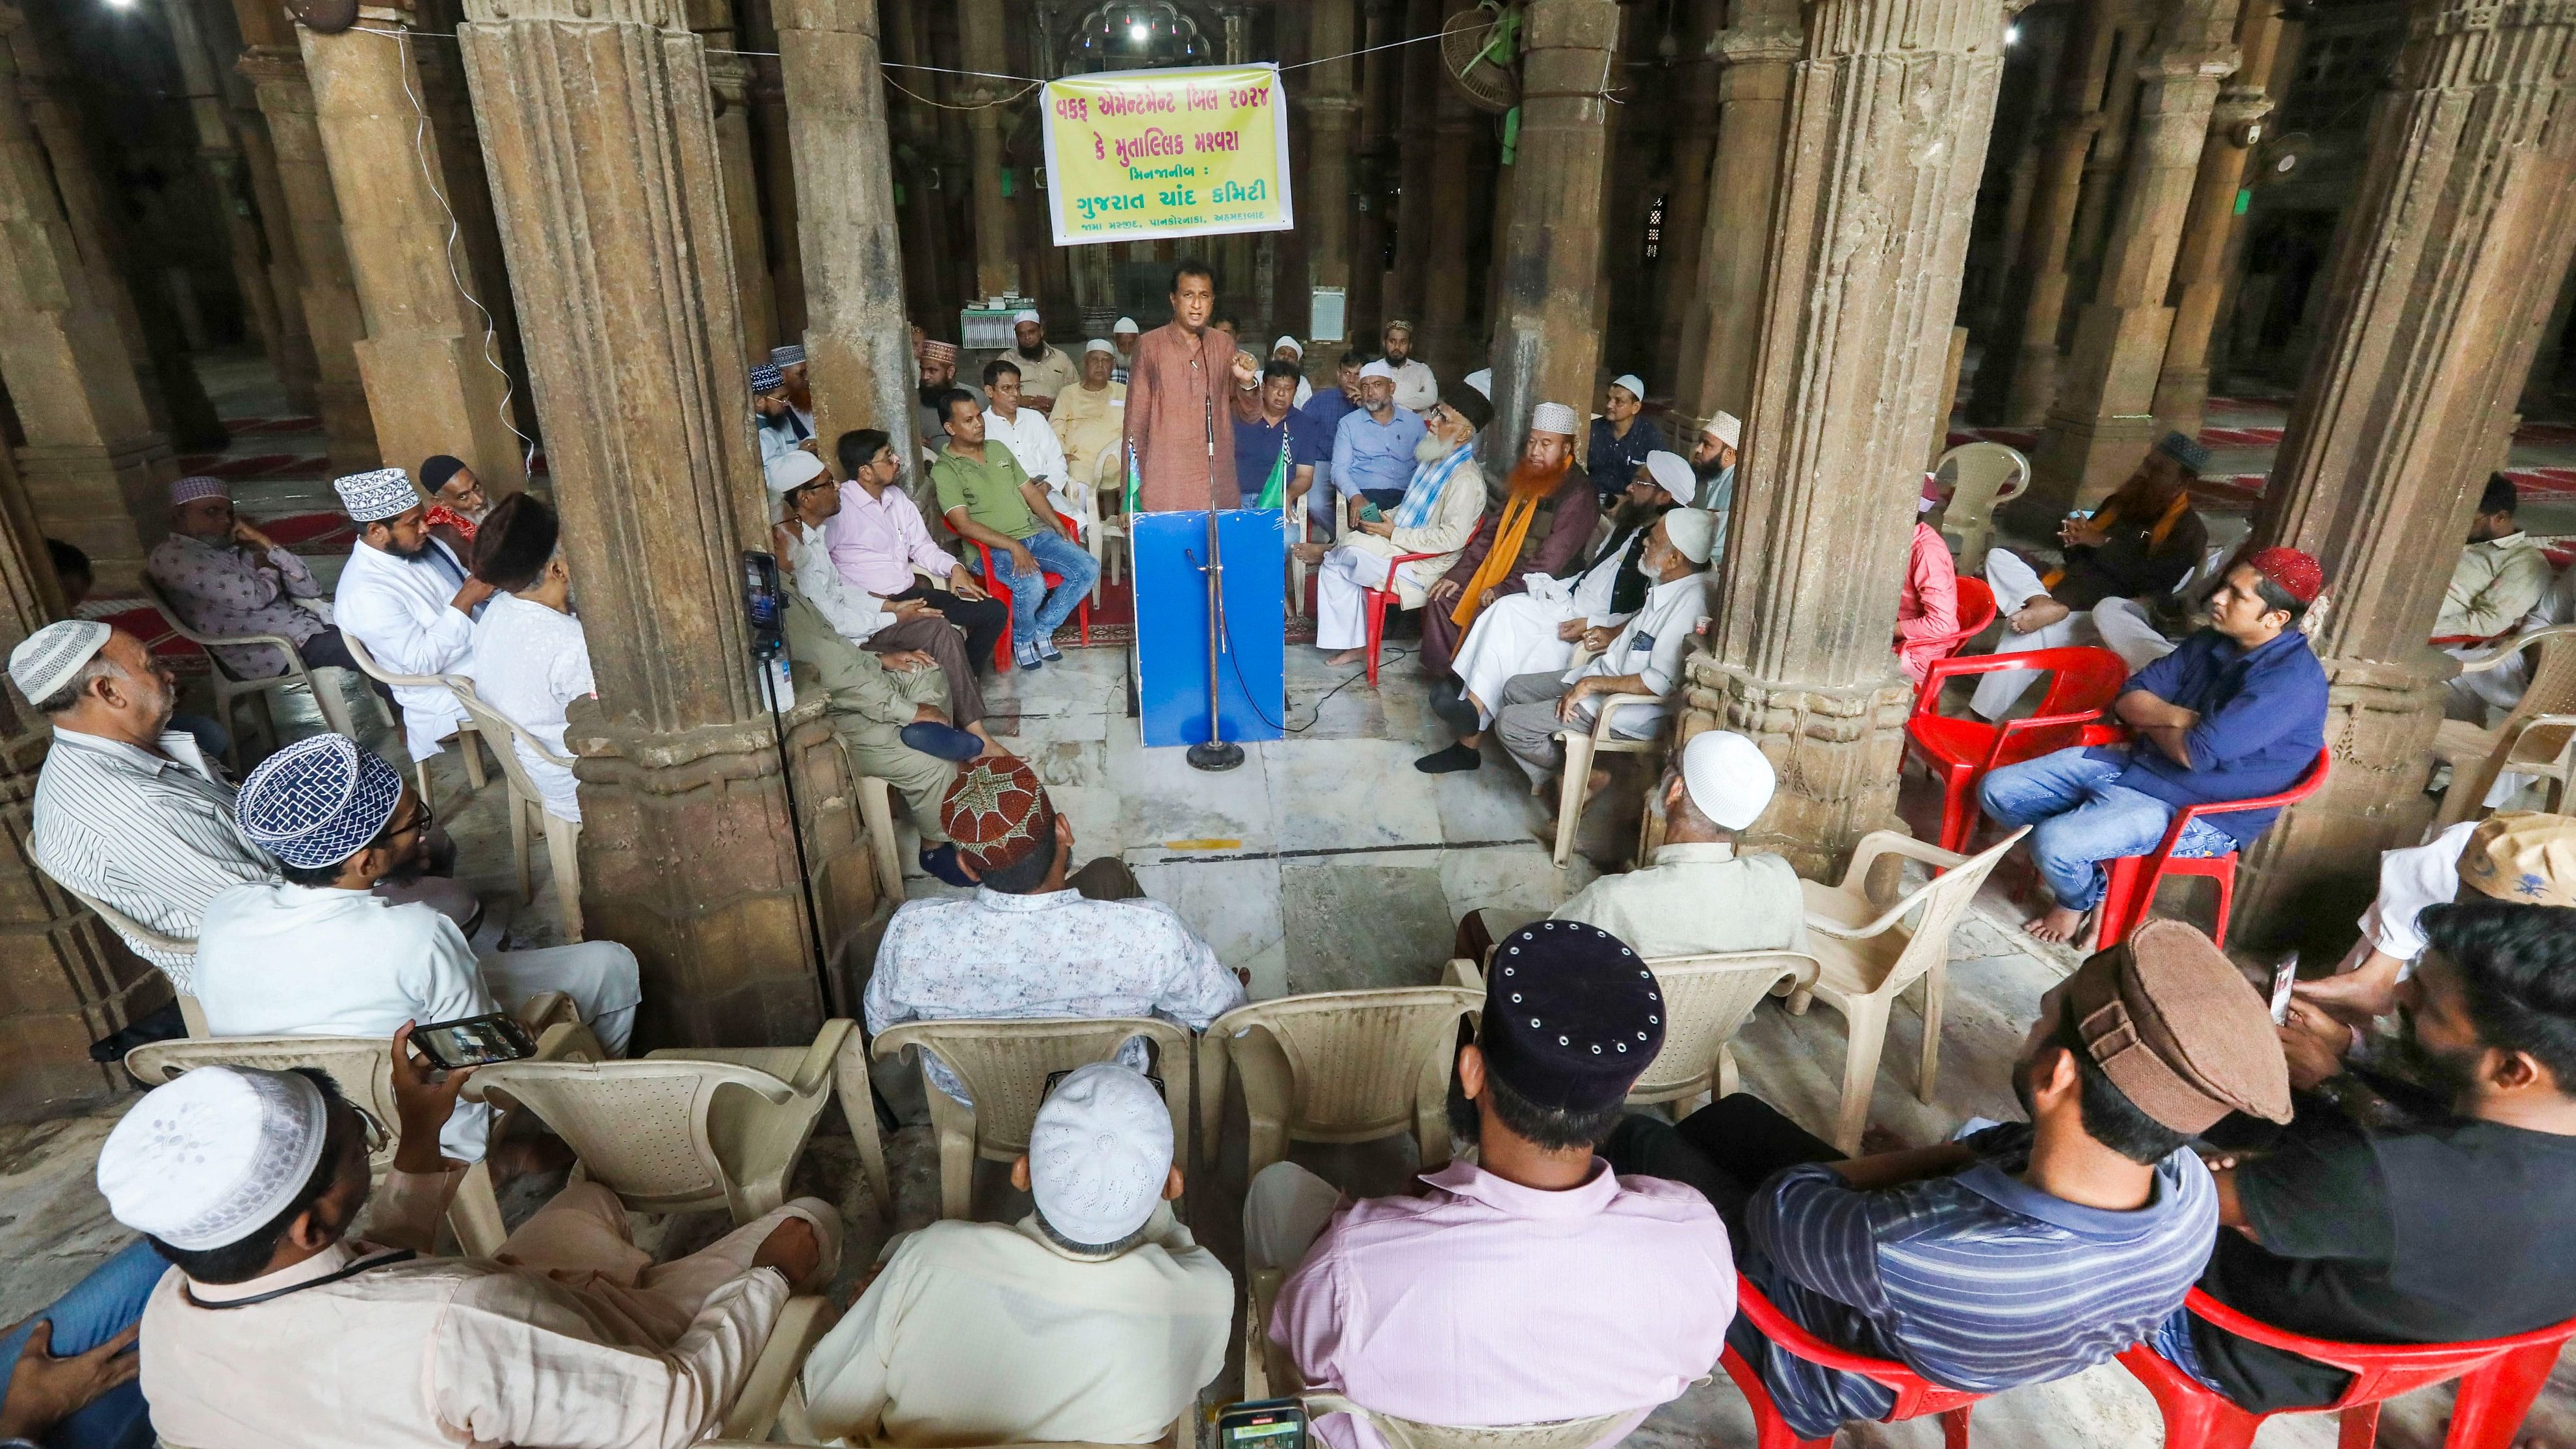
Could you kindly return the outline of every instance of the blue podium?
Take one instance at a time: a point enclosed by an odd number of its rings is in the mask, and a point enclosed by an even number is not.
[[[1208,739],[1209,703],[1208,513],[1201,511],[1132,514],[1129,522],[1137,633],[1138,691],[1143,741],[1146,746],[1189,746]],[[1220,552],[1224,570],[1217,658],[1217,719],[1221,738],[1235,743],[1282,738],[1284,731],[1284,634],[1286,522],[1277,510],[1237,509],[1217,513]]]

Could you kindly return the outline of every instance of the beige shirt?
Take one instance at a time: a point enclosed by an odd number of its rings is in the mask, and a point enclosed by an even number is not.
[[[741,1229],[713,1248],[657,1270],[626,1238],[614,1197],[592,1184],[575,1184],[512,1237],[501,1261],[426,1256],[436,1224],[464,1169],[431,1176],[390,1173],[369,1208],[366,1241],[345,1240],[302,1264],[240,1284],[192,1285],[174,1268],[158,1284],[142,1316],[141,1385],[163,1444],[186,1449],[390,1449],[498,1445],[679,1447],[712,1433],[737,1394],[789,1295],[775,1270],[750,1268]],[[223,1309],[202,1306],[311,1283],[394,1246],[425,1254],[261,1303]],[[563,1266],[579,1249],[591,1268]]]
[[[1070,474],[1075,480],[1095,486],[1110,482],[1124,483],[1111,456],[1117,452],[1124,430],[1125,384],[1112,382],[1096,393],[1078,385],[1057,394],[1049,420],[1059,442]]]
[[[1062,349],[1049,344],[1039,359],[1033,361],[1020,353],[1016,346],[995,354],[995,359],[1007,359],[1020,371],[1022,396],[1030,398],[1054,398],[1080,383],[1080,369]]]
[[[2464,545],[2431,635],[2435,638],[2463,635],[2484,638],[2510,631],[2532,609],[2552,579],[2552,569],[2545,554],[2526,533],[2519,531],[2481,543]]]
[[[1485,515],[1487,484],[1481,466],[1472,460],[1465,462],[1443,487],[1430,517],[1422,527],[1397,527],[1389,538],[1353,531],[1336,546],[1386,559],[1424,553],[1432,557],[1395,567],[1391,574],[1403,609],[1422,608],[1431,584],[1438,581],[1457,562]],[[1362,569],[1363,582],[1378,578],[1377,565]]]
[[[812,1351],[803,1374],[813,1426],[821,1436],[892,1445],[999,1444],[1017,1442],[1148,1443],[1163,1434],[1221,1369],[1231,1323],[1233,1285],[1229,1273],[1162,1205],[1145,1226],[1145,1241],[1110,1260],[1075,1258],[1048,1241],[1032,1216],[1013,1226],[941,1221],[904,1237],[874,1283]]]
[[[1758,853],[1738,857],[1729,843],[1668,843],[1658,849],[1650,866],[1628,873],[1601,877],[1554,911],[1554,918],[1594,924],[1647,958],[1764,950],[1805,950],[1806,941],[1802,893],[1793,867],[1782,857]]]

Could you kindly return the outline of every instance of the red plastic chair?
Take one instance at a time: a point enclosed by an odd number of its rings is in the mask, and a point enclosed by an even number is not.
[[[1939,843],[1946,850],[1966,854],[1978,820],[1976,791],[1986,773],[2000,766],[2023,762],[2069,746],[2117,743],[2126,736],[2103,717],[2131,672],[2118,654],[2105,648],[2079,646],[1936,660],[1930,665],[1906,725],[1906,752],[1942,783],[1944,794]],[[2036,715],[1994,725],[1973,716],[1951,717],[1936,711],[1945,683],[1954,678],[2014,670],[2046,670],[2051,678]]]
[[[1971,1408],[1986,1395],[1936,1386],[1901,1364],[1867,1357],[1830,1347],[1790,1321],[1748,1280],[1738,1275],[1738,1313],[1761,1333],[1773,1349],[1835,1371],[1858,1374],[1894,1391],[1896,1403],[1882,1422],[1896,1422],[1931,1415],[1940,1416],[1945,1449],[1968,1449]],[[1831,1449],[1834,1436],[1811,1440],[1798,1438],[1783,1419],[1760,1373],[1730,1345],[1720,1362],[1747,1400],[1757,1424],[1756,1449]]]
[[[2224,947],[2238,852],[2209,857],[2175,858],[2171,854],[2191,821],[2208,816],[2292,805],[2310,796],[2325,782],[2329,767],[2329,752],[2321,750],[2312,765],[2284,793],[2233,802],[2213,802],[2186,806],[2176,812],[2154,853],[2101,862],[2107,873],[2107,889],[2098,910],[2100,926],[2099,950],[2117,945],[2145,919],[2162,881],[2170,877],[2199,876],[2214,880],[2218,894],[2213,943]]]
[[[1005,626],[995,644],[995,667],[997,673],[1010,672],[1014,666],[1014,623],[1008,612],[1014,595],[995,568],[990,547],[982,542],[970,540],[980,555],[982,585],[988,594],[1006,609]],[[1081,644],[1088,647],[1091,604],[1087,595],[1077,606],[1076,613]],[[1043,581],[1050,590],[1063,584],[1062,575],[1050,570],[1042,570]],[[1078,521],[1059,513],[1055,515],[1064,525],[1069,535],[1078,534]]]
[[[1443,553],[1400,554],[1390,561],[1388,569],[1388,587],[1383,589],[1363,586],[1363,607],[1367,621],[1367,677],[1372,688],[1377,684],[1379,675],[1379,654],[1386,612],[1391,607],[1402,609],[1400,597],[1394,586],[1394,569],[1408,563],[1447,556]],[[1481,531],[1486,520],[1481,517],[1460,549],[1467,547]]]
[[[2373,1449],[2381,1402],[2453,1378],[2460,1379],[2446,1449],[2508,1449],[2565,1345],[2576,1333],[2576,1319],[2518,1336],[2457,1344],[2411,1345],[2354,1345],[2299,1337],[2243,1316],[2194,1288],[2186,1297],[2188,1310],[2233,1335],[2353,1373],[2354,1381],[2333,1405],[2278,1412],[2339,1414],[2339,1449]],[[2120,1361],[2160,1404],[2166,1449],[2248,1449],[2266,1416],[2242,1409],[2140,1343],[2118,1355]]]
[[[1971,639],[1992,624],[1997,614],[1997,607],[1990,586],[1980,579],[1963,577],[1956,579],[1956,611],[1960,627],[1948,634],[1921,641],[1940,650],[1936,658],[1947,658],[1953,655]]]

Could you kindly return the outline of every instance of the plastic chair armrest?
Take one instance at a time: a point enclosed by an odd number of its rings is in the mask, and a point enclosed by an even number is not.
[[[1832,1347],[1810,1334],[1778,1310],[1751,1281],[1738,1274],[1738,1311],[1772,1346],[1799,1359],[1838,1372],[1858,1374],[1899,1392],[1920,1382],[1919,1377],[1895,1362],[1875,1359]]]
[[[1645,705],[1663,705],[1666,701],[1660,696],[1637,694],[1618,694],[1602,698],[1591,729],[1591,734],[1596,743],[1611,738],[1611,720],[1615,711],[1624,708]]]
[[[791,1297],[781,1312],[723,1424],[724,1437],[758,1441],[768,1437],[810,1351],[834,1320],[828,1300],[819,1296]]]
[[[1981,767],[1990,770],[1995,768],[2006,745],[2014,735],[2041,728],[2094,725],[2105,722],[2105,711],[2097,710],[2048,716],[2035,716],[2004,721],[1999,726]]]
[[[1480,992],[1487,988],[1479,964],[1465,958],[1453,958],[1447,963],[1441,984],[1456,986]]]
[[[541,1034],[552,1026],[566,1023],[579,1024],[578,1012],[567,993],[557,990],[539,993],[527,998],[512,1014],[521,1025],[533,1033]]]
[[[851,1018],[833,1018],[826,1021],[794,1072],[791,1084],[802,1090],[810,1090],[818,1084],[829,1084],[845,1042],[857,1029],[858,1023]]]
[[[1847,890],[1864,886],[1869,872],[1883,855],[1895,854],[1947,869],[1962,864],[1969,857],[1939,847],[1900,832],[1883,830],[1870,832],[1859,841],[1839,885]]]
[[[2572,757],[2576,757],[2576,714],[2535,714],[2513,724],[2510,737],[2501,742],[2508,757],[2524,735],[2536,728],[2548,726],[2567,728],[2572,731],[2561,743],[2551,763],[2562,769],[2568,766]],[[2522,761],[2517,764],[2530,764],[2538,762]]]

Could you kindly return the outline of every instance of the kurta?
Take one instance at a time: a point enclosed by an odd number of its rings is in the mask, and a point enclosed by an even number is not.
[[[212,544],[185,534],[173,533],[156,545],[147,559],[147,573],[193,630],[218,638],[260,634],[280,635],[301,644],[330,627],[320,615],[293,602],[320,597],[320,587],[303,561],[282,546],[257,556],[244,546]],[[290,663],[275,645],[222,646],[213,651],[233,674],[244,679],[269,678],[285,673]]]
[[[431,538],[419,555],[407,560],[358,540],[338,581],[334,601],[335,617],[344,634],[364,645],[379,667],[390,673],[418,675],[457,674],[472,677],[472,617],[451,604],[468,573],[441,541]],[[409,753],[415,761],[440,754],[441,739],[455,732],[464,719],[463,709],[444,686],[393,685],[394,702],[402,709]]]
[[[1498,599],[1526,592],[1528,575],[1559,576],[1574,564],[1589,542],[1600,515],[1599,500],[1582,468],[1571,465],[1556,489],[1538,504],[1539,512],[1523,536],[1518,555],[1494,586]],[[1455,622],[1451,604],[1425,610],[1419,666],[1426,675],[1436,680],[1447,675],[1465,630]],[[1486,561],[1501,532],[1502,511],[1491,514],[1444,577],[1466,590]]]
[[[1896,633],[1896,652],[1908,680],[1920,684],[1933,661],[1941,657],[1949,647],[1940,641],[1959,629],[1954,561],[1938,532],[1918,520],[1911,543],[1907,576],[1901,592]]]
[[[475,691],[482,700],[538,740],[550,753],[566,757],[566,708],[571,700],[597,694],[583,626],[578,617],[502,592],[491,600],[474,632]],[[577,822],[581,819],[574,773],[514,739],[506,743],[543,797],[543,808],[559,819]]]
[[[1026,398],[1055,399],[1079,385],[1081,375],[1079,367],[1059,346],[1044,344],[1039,358],[1031,360],[1015,346],[995,354],[993,360],[1006,360],[1019,370],[1022,396]]]
[[[1125,428],[1140,479],[1140,511],[1176,511],[1239,507],[1240,498],[1228,428],[1231,361],[1221,341],[1210,345],[1207,330],[1193,335],[1175,321],[1141,336],[1128,381]]]
[[[1106,482],[1121,482],[1114,460],[1123,434],[1127,391],[1125,385],[1112,382],[1096,393],[1078,385],[1058,395],[1048,419],[1058,441],[1070,476],[1084,485],[1097,487]]]

